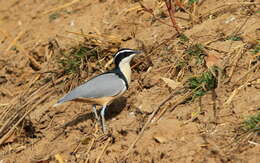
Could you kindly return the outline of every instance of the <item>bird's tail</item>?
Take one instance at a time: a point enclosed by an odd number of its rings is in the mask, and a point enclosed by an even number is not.
[[[52,106],[52,107],[56,107],[62,104],[63,103],[57,103]]]
[[[59,106],[59,105],[71,100],[75,98],[74,96],[71,96],[71,93],[68,94],[58,100],[56,104],[53,105],[53,107],[55,107]]]
[[[53,107],[56,107],[64,103],[65,101],[64,102],[63,98],[62,98],[58,100],[56,104],[53,105]]]

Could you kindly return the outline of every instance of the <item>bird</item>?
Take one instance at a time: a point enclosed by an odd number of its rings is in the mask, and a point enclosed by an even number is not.
[[[117,51],[114,55],[114,60],[115,68],[112,70],[101,74],[94,77],[82,84],[72,90],[63,97],[57,101],[57,103],[53,106],[55,107],[66,102],[71,101],[82,102],[92,104],[92,110],[95,116],[96,120],[100,121],[101,123],[103,133],[107,133],[107,130],[105,122],[105,113],[108,106],[116,99],[123,95],[128,89],[131,82],[131,70],[130,63],[134,56],[142,52],[141,51],[135,50],[128,48],[122,48]],[[102,106],[100,114],[101,118],[101,122],[97,113],[96,106],[98,105]]]

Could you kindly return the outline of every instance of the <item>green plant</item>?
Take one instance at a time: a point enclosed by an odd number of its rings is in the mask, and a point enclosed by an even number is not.
[[[189,39],[186,35],[182,34],[180,34],[179,39],[181,43],[184,43],[189,41]]]
[[[181,68],[185,67],[185,66],[189,64],[184,60],[180,60],[176,63],[176,67]]]
[[[49,20],[50,22],[60,17],[60,14],[56,12],[53,13],[49,15]]]
[[[249,131],[260,131],[260,113],[258,113],[249,117],[243,122],[243,126],[244,130]]]
[[[256,54],[260,52],[260,44],[256,44],[258,45],[255,45],[253,49],[250,51],[254,54]]]
[[[204,57],[204,53],[203,49],[204,47],[200,44],[193,44],[195,45],[191,45],[186,51],[185,49],[185,53],[189,54],[188,55],[196,57],[197,63],[198,64],[203,64],[205,62]]]
[[[15,51],[17,51],[18,50],[16,46],[12,46],[10,50]]]
[[[194,99],[196,98],[204,95],[209,91],[215,88],[216,88],[217,84],[217,80],[214,75],[213,75],[211,71],[208,71],[201,74],[201,75],[196,77],[192,77],[189,79],[188,80],[189,90],[190,88],[193,92],[192,99]]]
[[[225,39],[227,40],[236,41],[241,41],[243,39],[239,36],[235,35],[231,36],[229,36]]]
[[[88,61],[86,60],[92,57],[93,57],[96,59],[97,59],[98,53],[98,49],[94,47],[90,47],[83,45],[78,45],[78,46],[71,48],[71,50],[67,53],[62,53],[62,57],[60,58],[58,58],[58,62],[63,70],[65,74],[69,74],[78,73],[80,70],[81,65],[82,65]]]
[[[188,1],[190,5],[191,4],[198,2],[198,0],[190,0]]]

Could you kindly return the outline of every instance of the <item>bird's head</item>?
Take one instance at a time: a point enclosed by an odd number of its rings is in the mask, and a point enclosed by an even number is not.
[[[125,48],[121,49],[114,55],[114,61],[117,67],[121,64],[129,64],[133,57],[137,54],[141,53],[141,52],[136,50]]]

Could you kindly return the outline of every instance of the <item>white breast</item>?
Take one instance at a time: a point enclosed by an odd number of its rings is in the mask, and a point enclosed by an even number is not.
[[[121,63],[120,62],[119,67],[124,76],[126,77],[128,84],[130,84],[131,80],[131,68],[129,63]]]

